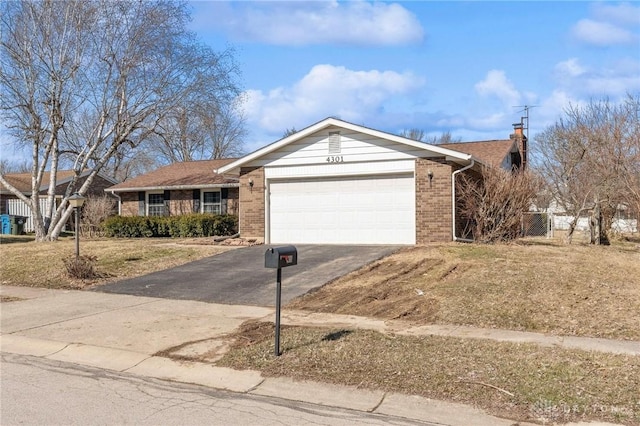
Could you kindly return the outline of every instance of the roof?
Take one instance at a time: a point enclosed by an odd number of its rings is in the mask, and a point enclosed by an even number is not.
[[[17,189],[22,193],[27,195],[31,193],[32,177],[32,173],[9,173],[4,175],[5,180]],[[74,170],[58,170],[56,174],[56,185],[58,186],[70,182],[76,173]],[[49,188],[50,174],[47,170],[43,175],[40,188],[40,191],[45,191]],[[0,183],[0,191],[3,193],[9,193],[9,190],[5,186]],[[97,174],[107,180],[115,183],[118,182],[100,173]],[[85,171],[79,177],[83,177],[90,173],[90,171]]]
[[[146,190],[169,190],[206,188],[221,187],[233,187],[238,186],[238,179],[226,177],[213,171],[237,159],[226,159],[206,160],[174,163],[157,169],[151,172],[147,173],[113,186],[106,189],[106,191],[123,192]]]
[[[462,152],[469,154],[487,164],[496,166],[501,164],[507,155],[512,151],[515,141],[516,140],[511,139],[505,140],[496,140],[469,142],[460,143],[440,144],[438,146]]]
[[[380,138],[403,144],[441,155],[461,164],[469,164],[472,156],[470,154],[448,148],[441,145],[432,145],[399,136],[358,125],[334,118],[329,117],[280,140],[268,145],[217,169],[217,173],[229,173],[252,161],[321,130],[331,126],[335,126]]]

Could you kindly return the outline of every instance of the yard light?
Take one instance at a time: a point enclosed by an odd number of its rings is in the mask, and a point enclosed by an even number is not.
[[[70,196],[68,200],[70,205],[75,209],[75,250],[76,262],[79,257],[79,233],[80,213],[80,209],[85,202],[86,198],[81,195],[77,192]]]

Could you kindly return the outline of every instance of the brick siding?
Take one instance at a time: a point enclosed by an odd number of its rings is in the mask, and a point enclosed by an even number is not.
[[[170,215],[180,215],[193,213],[193,190],[184,190],[170,191],[169,209]],[[123,192],[119,194],[121,199],[121,216],[137,216],[139,211],[138,191],[134,192]],[[227,214],[234,215],[238,215],[238,203],[239,193],[238,188],[228,188],[228,195]]]
[[[237,216],[239,212],[239,202],[238,204],[239,196],[239,188],[236,187],[232,188],[228,188],[227,209],[227,214]]]
[[[265,236],[265,204],[264,200],[265,192],[264,168],[259,168],[241,168],[240,175],[240,186],[242,189],[239,196],[239,229],[241,237],[246,238],[254,238],[263,239]],[[253,187],[250,186],[249,181],[253,181]]]
[[[182,215],[189,214],[193,213],[193,190],[176,190],[170,191],[169,210],[169,215],[175,216],[176,215]]]
[[[452,229],[451,182],[452,166],[441,161],[425,159],[416,159],[415,179],[416,183],[416,244],[424,244],[432,242],[447,242],[452,240]],[[428,172],[433,172],[433,178],[429,179]]]
[[[137,216],[139,207],[138,196],[138,192],[126,192],[124,193],[120,193],[121,205],[121,216]]]

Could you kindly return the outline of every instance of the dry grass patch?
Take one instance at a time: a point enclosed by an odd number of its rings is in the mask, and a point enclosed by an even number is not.
[[[362,268],[290,303],[287,308],[324,312],[370,316],[386,319],[401,319],[418,323],[454,324],[571,335],[640,340],[640,248],[634,243],[606,247],[574,246],[535,243],[500,245],[452,244],[409,248]]]
[[[52,288],[83,288],[90,285],[97,285],[116,280],[138,276],[179,265],[213,255],[231,249],[188,239],[101,239],[81,240],[80,249],[81,255],[87,255],[96,258],[95,268],[100,278],[89,280],[81,280],[68,277],[63,260],[74,256],[75,244],[73,238],[66,238],[58,241],[42,243],[24,242],[0,245],[0,255],[2,259],[0,266],[1,284],[10,285]]]
[[[285,376],[301,380],[312,380],[417,395],[479,406],[495,415],[523,421],[565,421],[588,420],[613,421],[629,425],[640,425],[640,401],[637,396],[640,385],[640,357],[605,354],[555,348],[544,348],[531,344],[511,344],[480,340],[439,337],[407,337],[381,334],[375,331],[282,327],[282,357],[273,356],[273,324],[249,322],[235,336],[235,345],[217,364],[237,369],[252,369],[261,371],[265,376]]]
[[[18,301],[25,300],[25,299],[18,297],[2,295],[0,295],[0,303],[13,302]]]

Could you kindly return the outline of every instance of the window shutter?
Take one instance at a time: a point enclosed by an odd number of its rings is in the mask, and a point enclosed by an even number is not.
[[[195,189],[194,188],[192,197],[193,201],[193,213],[199,213],[200,211],[200,189]]]
[[[144,191],[139,191],[138,194],[138,215],[141,216],[145,216],[146,211],[145,204],[146,195]]]
[[[163,197],[165,208],[165,215],[168,216],[171,214],[170,211],[170,192],[172,191],[166,190],[165,189]]]
[[[221,209],[220,213],[223,215],[227,214],[228,194],[228,188],[221,188]]]

